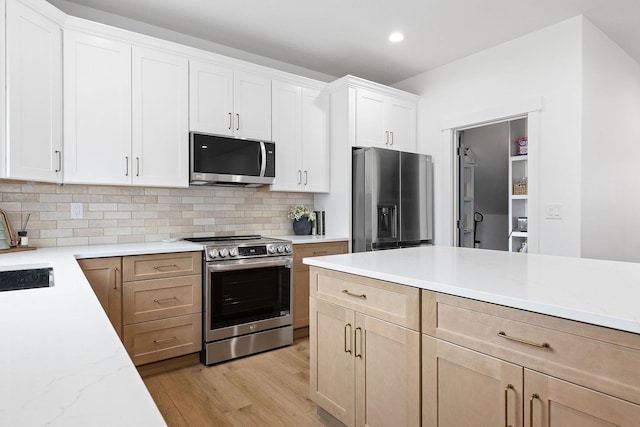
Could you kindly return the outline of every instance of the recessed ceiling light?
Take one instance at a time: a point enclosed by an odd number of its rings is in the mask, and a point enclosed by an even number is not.
[[[396,43],[401,41],[404,39],[404,35],[402,33],[398,32],[393,32],[395,33],[391,33],[389,37],[389,41],[392,42]]]

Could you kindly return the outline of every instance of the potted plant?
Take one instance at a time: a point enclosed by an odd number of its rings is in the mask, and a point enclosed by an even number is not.
[[[292,220],[293,227],[295,235],[310,235],[312,227],[312,222],[315,221],[315,212],[311,210],[307,207],[303,205],[296,205],[291,207],[288,214],[288,218]]]

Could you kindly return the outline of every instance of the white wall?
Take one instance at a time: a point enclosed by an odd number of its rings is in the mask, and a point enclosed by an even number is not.
[[[544,97],[544,108],[541,113],[539,158],[540,166],[539,192],[541,211],[546,203],[562,203],[564,220],[545,220],[539,211],[539,253],[580,256],[580,190],[581,170],[580,165],[581,135],[581,50],[582,17],[576,17],[403,81],[394,86],[420,95],[418,137],[419,151],[433,156],[435,165],[435,232],[436,244],[451,244],[450,215],[453,195],[449,192],[452,167],[446,160],[449,148],[442,140],[442,122],[452,117],[495,108],[540,96]]]
[[[582,257],[640,262],[640,198],[638,188],[640,180],[640,65],[636,62],[590,22],[585,19],[583,45],[583,107],[582,192]]]

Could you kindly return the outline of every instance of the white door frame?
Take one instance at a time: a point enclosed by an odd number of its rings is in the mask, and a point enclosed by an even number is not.
[[[543,97],[536,97],[489,109],[463,114],[443,120],[441,128],[444,147],[443,172],[443,195],[448,195],[449,201],[443,200],[443,229],[449,231],[440,244],[457,247],[458,241],[456,224],[458,203],[457,193],[458,189],[458,167],[456,159],[456,151],[458,132],[468,129],[527,117],[528,149],[528,181],[529,185],[528,206],[528,228],[530,232],[528,240],[528,252],[533,253],[538,253],[539,247],[539,224],[540,212],[539,208],[540,150],[540,116],[543,109]]]

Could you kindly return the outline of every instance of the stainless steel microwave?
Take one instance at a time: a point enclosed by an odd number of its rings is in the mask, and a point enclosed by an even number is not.
[[[255,187],[273,183],[275,179],[275,142],[233,138],[227,136],[190,132],[190,185],[229,185]]]

